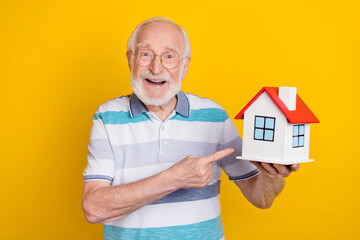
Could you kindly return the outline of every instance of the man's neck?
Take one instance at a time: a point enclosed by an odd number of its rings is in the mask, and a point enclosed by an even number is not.
[[[159,106],[145,105],[148,111],[152,112],[163,122],[165,121],[175,108],[177,103],[177,98],[176,96],[173,98],[167,103],[163,105]]]

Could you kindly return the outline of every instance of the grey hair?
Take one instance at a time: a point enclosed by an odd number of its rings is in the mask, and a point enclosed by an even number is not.
[[[186,32],[182,27],[171,20],[171,19],[163,17],[154,17],[149,19],[148,19],[139,24],[132,33],[130,37],[127,42],[127,50],[130,51],[135,52],[135,40],[140,29],[144,26],[148,24],[153,24],[161,22],[168,23],[172,24],[174,26],[182,33],[184,42],[184,52],[182,57],[189,57],[191,54],[191,47],[189,38]]]

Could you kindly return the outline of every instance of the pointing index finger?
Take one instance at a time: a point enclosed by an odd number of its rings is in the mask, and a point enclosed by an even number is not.
[[[229,155],[235,152],[235,149],[231,148],[228,148],[221,150],[214,153],[205,157],[203,157],[204,160],[210,163],[212,163]]]

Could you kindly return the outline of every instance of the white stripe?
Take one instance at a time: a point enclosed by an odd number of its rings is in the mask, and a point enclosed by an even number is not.
[[[219,195],[216,197],[204,200],[188,202],[175,203],[152,205],[145,206],[125,217],[118,220],[106,223],[106,224],[120,227],[133,228],[144,228],[161,227],[183,225],[206,221],[218,217],[220,213]]]
[[[224,143],[227,143],[233,140],[238,137],[239,137],[239,133],[238,130],[230,118],[226,120],[224,124],[225,124],[224,130],[227,132],[223,133],[223,134],[226,139],[224,139]]]
[[[217,108],[224,109],[218,103],[210,99],[206,98],[201,98],[195,95],[191,94],[186,94],[189,100],[191,109],[194,110],[206,108]]]
[[[172,163],[165,163],[161,164],[155,165],[141,167],[124,169],[120,169],[116,171],[115,172],[115,178],[112,185],[116,185],[125,184],[137,181],[154,175],[167,169],[173,165]]]
[[[133,182],[152,176],[165,170],[169,168],[174,164],[171,163],[165,163],[156,165],[133,168],[121,169],[115,171],[115,177],[113,181],[113,186],[117,185],[130,183]],[[213,176],[209,184],[210,185],[211,185],[217,182],[220,178],[221,172],[219,167],[214,167],[214,171],[215,169],[219,170],[213,172]]]
[[[224,128],[224,123],[220,122],[213,123],[211,122],[187,122],[170,120],[170,121],[165,122],[162,126],[160,122],[153,120],[153,122],[149,121],[130,124],[113,124],[115,125],[107,124],[106,126],[107,132],[111,140],[112,145],[116,146],[128,144],[133,144],[150,142],[158,140],[160,135],[160,126],[165,127],[161,131],[161,139],[170,138],[175,140],[196,142],[219,143],[219,138],[223,134]],[[104,138],[104,134],[101,132],[93,131],[91,135],[91,139],[99,139]],[[230,139],[237,134],[236,132],[230,135]],[[234,131],[237,131],[235,127]]]
[[[114,111],[128,111],[129,109],[129,98],[125,97],[119,97],[100,105],[98,109],[99,112]]]
[[[224,130],[223,125],[224,127],[224,122],[191,122],[173,121],[169,121],[168,124],[168,131],[164,135],[165,138],[172,136],[172,139],[177,140],[183,141],[200,142],[213,143],[217,143],[224,144],[221,142],[219,142],[219,136],[222,136]],[[208,130],[211,129],[211,131]]]
[[[114,161],[109,159],[95,159],[88,155],[88,163],[83,173],[84,177],[86,175],[103,175],[108,176],[112,178],[114,177],[114,171],[115,167],[114,165]]]
[[[157,141],[159,138],[159,133],[161,124],[156,121],[150,122],[152,121],[147,121],[143,122],[126,124],[107,124],[106,126],[109,137],[112,141],[112,145],[115,146],[130,144],[144,143],[148,142]]]

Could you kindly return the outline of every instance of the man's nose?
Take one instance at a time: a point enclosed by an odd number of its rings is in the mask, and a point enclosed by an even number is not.
[[[161,62],[161,56],[155,55],[154,54],[154,58],[153,58],[151,63],[150,64],[149,68],[154,75],[158,74],[162,72],[164,68]]]

